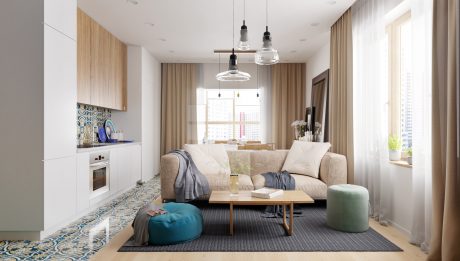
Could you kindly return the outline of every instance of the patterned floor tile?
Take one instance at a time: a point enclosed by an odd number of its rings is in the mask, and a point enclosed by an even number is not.
[[[144,184],[134,188],[80,219],[55,233],[49,237],[41,241],[0,241],[0,260],[87,260],[98,251],[105,246],[110,239],[129,224],[131,223],[138,209],[160,195],[160,184],[159,175]]]

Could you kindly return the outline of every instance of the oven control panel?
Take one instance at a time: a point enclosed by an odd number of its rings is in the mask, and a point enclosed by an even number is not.
[[[110,152],[98,152],[90,154],[90,164],[96,163],[99,162],[109,161],[110,159]]]

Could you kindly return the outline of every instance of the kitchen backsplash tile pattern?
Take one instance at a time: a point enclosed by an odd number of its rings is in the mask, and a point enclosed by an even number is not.
[[[111,119],[111,109],[102,108],[94,106],[82,104],[77,104],[77,141],[84,132],[84,129],[86,125],[93,126],[103,127],[105,120]]]

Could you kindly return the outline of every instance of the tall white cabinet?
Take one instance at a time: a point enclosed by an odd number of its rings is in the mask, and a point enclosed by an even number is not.
[[[76,24],[77,0],[4,0],[0,9],[0,29],[2,36],[0,43],[0,75],[1,82],[0,95],[0,132],[5,143],[0,148],[0,239],[26,239],[35,240],[40,239],[51,233],[64,222],[73,217],[77,211],[76,186]]]
[[[124,127],[125,138],[142,142],[141,154],[142,174],[141,180],[145,181],[149,180],[155,175],[159,174],[160,166],[160,137],[161,115],[161,63],[143,47],[129,45],[128,49],[128,103],[130,106],[126,112],[112,111],[112,118],[118,125]]]

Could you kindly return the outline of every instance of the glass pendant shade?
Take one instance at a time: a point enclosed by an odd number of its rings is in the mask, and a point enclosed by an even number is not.
[[[245,24],[245,20],[243,20],[243,25],[241,26],[240,33],[240,40],[238,45],[238,49],[241,50],[249,50],[250,48],[248,40],[248,32],[247,27]]]
[[[216,79],[220,81],[246,81],[250,80],[250,74],[238,70],[237,63],[237,57],[234,53],[234,49],[233,48],[231,56],[230,54],[229,66],[228,70],[220,73],[216,75]]]
[[[263,38],[263,45],[261,49],[256,51],[255,58],[255,63],[259,65],[270,65],[275,64],[279,62],[279,58],[278,51],[272,47],[272,42],[271,38],[270,33],[268,30],[268,26],[267,25]]]

